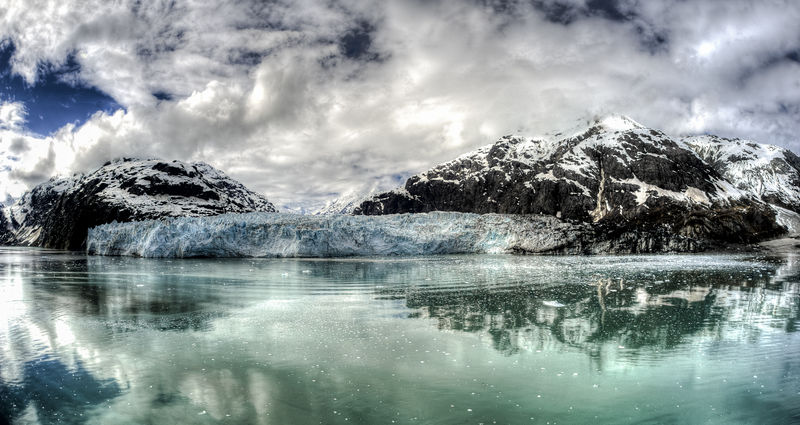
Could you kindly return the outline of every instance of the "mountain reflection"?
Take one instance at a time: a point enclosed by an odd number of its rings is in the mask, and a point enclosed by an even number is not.
[[[224,285],[223,279],[187,276],[185,269],[171,270],[152,260],[120,258],[101,258],[81,256],[71,257],[56,254],[50,257],[33,257],[28,264],[7,264],[7,278],[24,280],[24,285],[34,303],[31,310],[52,312],[71,317],[101,317],[116,331],[142,327],[164,330],[198,330],[207,329],[211,320],[219,314],[208,308],[219,301],[219,286]],[[42,315],[32,314],[34,318]]]
[[[90,417],[88,412],[120,395],[131,382],[119,382],[113,378],[96,378],[92,371],[105,364],[110,343],[127,333],[146,330],[182,332],[209,330],[213,320],[224,315],[219,309],[220,287],[236,281],[232,279],[192,276],[186,272],[186,264],[176,265],[172,271],[162,263],[147,260],[110,258],[94,258],[57,251],[4,248],[0,260],[0,325],[5,325],[0,331],[0,423],[85,423]],[[110,375],[125,376],[125,365],[115,364]]]
[[[18,384],[7,384],[0,381],[0,421],[49,424],[82,424],[88,419],[88,411],[96,406],[112,399],[120,394],[120,388],[114,380],[97,380],[80,364],[71,369],[57,359],[45,356],[25,363],[23,378]]]
[[[736,340],[764,350],[800,344],[787,339],[770,345],[767,337],[797,332],[799,266],[795,258],[763,259],[733,256],[519,257],[515,256],[451,256],[418,258],[153,260],[129,258],[99,258],[47,251],[0,248],[0,423],[379,423],[390,417],[409,422],[446,418],[448,423],[528,422],[532,416],[545,414],[529,399],[532,394],[554,395],[562,387],[573,398],[546,402],[551,416],[568,410],[573,403],[602,403],[593,386],[616,385],[631,399],[644,393],[618,376],[598,374],[606,365],[647,363],[654,368],[638,368],[644,379],[663,384],[658,365],[693,364],[698,355],[684,352],[697,341]],[[757,373],[783,385],[767,407],[784,419],[800,389],[791,387],[798,365],[775,363]],[[687,418],[671,410],[672,402],[653,414],[651,422],[685,423]],[[617,410],[610,407],[606,413],[596,411],[574,422],[613,423]],[[736,360],[760,365],[762,352],[735,345]],[[498,407],[499,393],[512,407]],[[479,405],[488,413],[476,417]]]
[[[744,338],[756,339],[764,326],[795,333],[799,320],[797,262],[792,258],[777,260],[781,267],[756,267],[727,269],[642,271],[621,277],[617,269],[586,276],[577,281],[553,282],[540,280],[496,287],[496,282],[476,280],[469,286],[442,290],[434,286],[419,286],[408,289],[405,294],[407,307],[419,310],[410,317],[436,319],[439,329],[489,334],[495,348],[507,354],[513,354],[523,349],[539,351],[562,343],[596,353],[603,344],[610,342],[631,349],[643,348],[670,349],[683,343],[687,336],[699,333],[724,338],[726,334],[741,333]],[[746,318],[749,326],[736,326]],[[381,294],[385,296],[398,291],[388,290]]]

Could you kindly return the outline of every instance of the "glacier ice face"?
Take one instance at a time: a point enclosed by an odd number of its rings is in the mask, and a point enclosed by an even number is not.
[[[787,236],[796,236],[800,235],[800,214],[790,210],[773,205],[771,205],[772,209],[775,211],[777,223],[787,229]]]
[[[377,216],[300,216],[291,214],[271,213],[228,214],[211,217],[185,217],[137,222],[104,224],[89,230],[87,248],[88,254],[107,255],[129,255],[147,257],[303,257],[410,255],[467,253],[544,252],[571,252],[584,230],[584,226],[566,223],[549,216],[513,216],[507,215],[436,212],[432,213]]]

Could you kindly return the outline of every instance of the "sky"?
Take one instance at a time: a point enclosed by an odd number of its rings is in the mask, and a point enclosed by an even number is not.
[[[780,145],[800,153],[800,3],[795,0],[385,0],[238,0],[222,2],[195,0],[4,0],[0,6],[0,202],[7,202],[49,177],[89,171],[116,157],[144,157],[208,162],[284,208],[313,208],[335,197],[398,186],[409,176],[509,134],[533,136],[575,126],[575,122],[612,113],[625,114],[643,124],[676,136],[709,133]]]

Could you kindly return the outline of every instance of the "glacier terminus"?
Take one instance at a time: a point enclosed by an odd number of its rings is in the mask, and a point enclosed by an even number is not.
[[[516,215],[439,212],[374,216],[323,215],[319,216],[256,212],[241,214],[226,214],[209,217],[182,217],[126,223],[111,223],[88,229],[87,253],[97,255],[125,255],[160,258],[174,257],[323,257],[449,254],[514,253],[582,254],[646,252],[690,252],[709,248],[694,239],[673,234],[666,229],[655,228],[649,233],[633,232],[604,237],[604,230],[586,223],[570,223],[547,215]]]

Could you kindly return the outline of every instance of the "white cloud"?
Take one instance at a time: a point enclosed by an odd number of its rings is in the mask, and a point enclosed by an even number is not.
[[[23,103],[19,102],[4,102],[0,101],[0,130],[21,130],[26,120],[27,111]]]
[[[281,203],[323,201],[332,194],[367,189],[393,175],[419,171],[509,133],[537,134],[571,125],[576,118],[611,112],[626,113],[642,123],[674,133],[715,132],[730,136],[750,137],[796,149],[800,105],[797,65],[784,57],[800,47],[800,6],[793,2],[704,1],[620,2],[624,20],[611,20],[589,10],[586,1],[572,2],[567,26],[537,8],[515,3],[501,13],[478,2],[277,1],[265,3],[244,1],[220,3],[174,2],[14,2],[0,24],[0,35],[15,43],[14,70],[33,84],[39,63],[61,63],[72,53],[81,66],[80,78],[114,97],[126,110],[96,114],[81,127],[68,126],[44,139],[23,134],[20,123],[4,127],[0,148],[6,168],[7,192],[26,187],[39,175],[91,169],[113,156],[146,156],[207,161]],[[345,57],[337,43],[366,22],[371,29],[368,61]],[[174,99],[161,102],[152,95],[157,92],[169,93]]]

